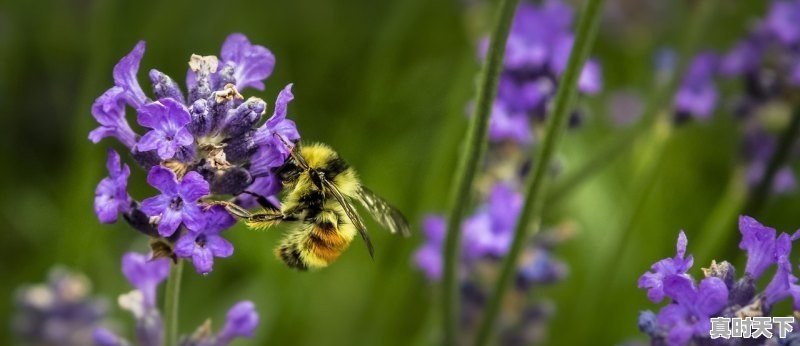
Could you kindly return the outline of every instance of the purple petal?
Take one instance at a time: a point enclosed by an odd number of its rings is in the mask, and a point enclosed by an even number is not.
[[[175,173],[169,169],[162,166],[155,166],[148,172],[147,183],[159,190],[163,194],[169,196],[174,196],[178,194],[178,187],[179,187]]]
[[[194,249],[196,245],[197,232],[191,232],[186,232],[180,236],[175,245],[174,251],[176,255],[183,258],[187,258],[192,256]]]
[[[244,337],[248,338],[252,337],[255,330],[259,322],[259,316],[255,309],[254,304],[249,301],[243,301],[236,304],[228,311],[225,324],[219,334],[218,338],[221,344],[224,345],[228,344],[233,339],[237,337]]]
[[[190,172],[186,173],[180,183],[179,193],[187,203],[196,201],[200,198],[209,194],[210,190],[209,183],[205,181],[201,174],[191,170]]]
[[[173,140],[179,146],[188,147],[194,143],[194,139],[190,132],[186,127],[183,127],[179,130],[178,130]]]
[[[91,112],[93,116],[101,126],[90,132],[89,139],[94,143],[99,142],[102,138],[109,137],[114,137],[130,148],[136,143],[136,135],[130,127],[125,116],[124,90],[119,87],[112,87],[95,100],[92,106]]]
[[[156,302],[156,287],[169,275],[170,263],[168,259],[162,258],[152,260],[142,254],[132,252],[128,252],[123,256],[122,263],[122,272],[129,282],[143,293],[145,300],[145,305],[149,307],[154,307]]]
[[[129,344],[125,340],[121,338],[111,331],[102,327],[98,327],[93,330],[92,336],[92,340],[95,346],[123,346]]]
[[[690,316],[687,310],[681,306],[676,304],[670,304],[672,305],[665,306],[659,313],[657,317],[658,324],[662,325],[669,326],[667,337],[668,345],[672,346],[687,345],[694,333],[694,330],[687,320]]]
[[[181,219],[182,221],[188,229],[196,232],[200,232],[204,231],[205,227],[205,219],[202,211],[200,207],[194,203],[184,202],[185,203],[180,213],[182,215]]]
[[[739,245],[740,249],[746,250],[748,258],[746,264],[745,273],[754,279],[759,278],[764,271],[778,259],[775,256],[776,234],[776,230],[772,228],[766,227],[751,217],[747,216],[741,216],[739,220],[739,228],[742,235],[742,239]]]
[[[683,112],[701,119],[706,119],[710,117],[714,111],[717,104],[718,94],[716,88],[711,82],[693,85],[684,84],[678,91],[674,101],[677,112]]]
[[[213,255],[210,249],[201,247],[195,247],[193,253],[192,258],[192,262],[198,274],[206,274],[212,271],[213,267]]]
[[[728,289],[724,281],[716,277],[708,277],[703,279],[700,283],[696,298],[694,304],[700,318],[707,320],[707,317],[714,315],[722,310],[726,306],[728,299]]]
[[[441,246],[438,245],[426,244],[422,248],[418,249],[413,258],[415,264],[425,275],[430,281],[438,281],[442,275],[442,263]]]
[[[137,122],[142,126],[154,129],[161,129],[166,121],[167,111],[166,107],[161,102],[151,102],[137,109]]]
[[[171,197],[164,195],[158,195],[153,197],[147,198],[143,200],[140,206],[140,210],[149,216],[156,216],[161,214],[164,210],[168,208],[171,201]]]
[[[125,90],[128,100],[133,107],[137,108],[144,104],[147,99],[138,81],[136,76],[138,72],[140,62],[145,50],[145,41],[139,41],[130,53],[121,59],[115,66],[113,70],[113,74],[115,85]]]
[[[598,94],[601,90],[603,85],[601,68],[598,62],[593,59],[589,59],[583,67],[578,83],[579,90],[584,93],[591,95]]]
[[[218,235],[208,235],[206,239],[206,247],[211,251],[214,256],[219,257],[228,257],[232,255],[234,250],[233,246],[230,242]]]
[[[180,225],[183,220],[182,217],[185,214],[173,209],[169,207],[166,207],[161,214],[161,217],[158,224],[158,230],[159,234],[163,237],[168,237],[173,235]]]
[[[793,1],[774,1],[766,19],[766,25],[768,29],[784,43],[788,45],[796,43],[800,40],[800,28],[797,24],[800,19],[800,3]]]
[[[664,278],[664,293],[669,297],[678,303],[684,306],[690,306],[695,303],[697,296],[697,292],[691,279],[681,275],[669,275]]]
[[[433,244],[442,244],[446,231],[446,223],[444,217],[437,215],[427,215],[422,222],[422,229],[427,241]]]
[[[218,205],[214,205],[205,212],[204,213],[206,221],[206,225],[204,233],[209,234],[213,234],[218,233],[231,227],[236,223],[236,219],[229,214],[225,209],[225,207]]]
[[[795,190],[797,186],[796,178],[793,171],[791,167],[786,166],[780,169],[776,173],[773,184],[773,191],[777,194],[786,194],[791,192]]]
[[[114,182],[111,178],[104,178],[98,185],[96,189],[94,203],[94,210],[100,222],[107,224],[116,222],[118,217],[120,202],[114,198],[114,192],[116,189]]]
[[[174,99],[170,98],[165,98],[156,102],[162,104],[166,113],[167,120],[173,124],[177,128],[183,127],[191,121],[191,117],[188,110],[184,104]]]
[[[512,113],[499,102],[495,102],[492,109],[489,127],[489,135],[491,139],[495,141],[512,140],[524,144],[532,143],[532,134],[530,130],[530,126],[527,115],[523,113]]]
[[[137,144],[137,148],[141,151],[150,151],[159,148],[162,143],[164,139],[163,133],[157,130],[151,130],[141,137]],[[164,159],[163,156],[159,155],[160,158]],[[171,156],[166,158],[166,159],[171,158]]]
[[[240,90],[250,87],[260,90],[264,89],[263,80],[271,75],[275,62],[275,57],[267,48],[257,45],[252,45],[245,35],[237,33],[229,35],[223,44],[220,56],[225,63],[234,66],[234,74],[236,81],[236,86]]]
[[[279,94],[276,100],[274,112],[272,116],[268,121],[268,127],[273,127],[277,124],[286,119],[287,115],[288,104],[294,99],[294,96],[291,89],[292,89],[293,84],[288,84]]]

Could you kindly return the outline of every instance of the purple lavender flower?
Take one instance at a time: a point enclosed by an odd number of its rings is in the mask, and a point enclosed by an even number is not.
[[[235,338],[240,337],[251,338],[259,322],[259,316],[253,303],[249,301],[243,301],[234,305],[228,312],[225,324],[223,328],[220,332],[217,339],[219,345],[227,345]]]
[[[422,224],[422,229],[427,241],[414,255],[414,262],[418,268],[420,268],[429,280],[434,281],[438,281],[441,277],[443,260],[441,252],[446,226],[444,218],[440,216],[430,215],[424,218]]]
[[[78,273],[71,272],[63,268],[55,268],[50,270],[47,281],[43,283],[23,286],[17,289],[14,296],[14,303],[16,310],[12,317],[11,330],[16,338],[18,343],[28,345],[47,345],[80,346],[90,344],[93,330],[107,314],[108,307],[105,301],[93,296],[91,290],[91,284],[87,278]]]
[[[679,118],[692,117],[703,119],[709,118],[712,114],[718,102],[718,93],[713,79],[716,74],[718,59],[713,53],[702,53],[694,58],[680,85],[675,97],[674,105]]]
[[[638,279],[638,287],[643,288],[648,290],[647,296],[652,302],[657,303],[661,301],[665,297],[664,286],[664,281],[668,276],[679,275],[688,276],[686,274],[693,264],[693,255],[686,256],[686,249],[688,242],[685,233],[681,231],[678,237],[675,257],[663,259],[657,262],[651,267],[651,271],[644,274]]]
[[[90,132],[89,138],[93,143],[97,143],[102,139],[106,137],[114,137],[129,148],[133,148],[136,143],[136,134],[131,128],[125,117],[125,99],[124,95],[125,91],[123,88],[115,86],[103,93],[93,104],[91,112],[94,117],[100,125],[100,126]]]
[[[291,151],[278,136],[290,143],[300,139],[295,123],[287,118],[288,103],[292,101],[294,97],[292,93],[292,84],[288,84],[280,93],[276,101],[274,113],[256,132],[254,139],[259,148],[253,159],[253,166],[274,168],[281,166]]]
[[[728,301],[728,289],[723,281],[715,277],[710,277],[703,279],[697,288],[691,279],[681,275],[671,275],[664,278],[664,291],[666,295],[673,299],[674,303],[665,307],[658,313],[657,320],[660,325],[667,329],[667,340],[670,345],[685,345],[693,336],[708,337],[710,328],[710,318],[722,310]]]
[[[142,201],[141,210],[149,216],[159,216],[158,229],[160,236],[170,237],[182,223],[191,231],[202,231],[205,224],[201,209],[196,203],[198,199],[210,193],[209,184],[196,172],[187,172],[179,183],[174,172],[162,166],[156,166],[151,169],[147,179],[148,183],[159,190],[161,194]]]
[[[122,259],[122,272],[131,285],[142,292],[145,306],[149,308],[154,308],[156,303],[156,289],[158,285],[168,277],[170,269],[170,263],[168,259],[164,258],[153,259],[145,255],[133,252],[127,252]]]
[[[236,87],[241,90],[250,87],[260,90],[264,90],[264,85],[263,81],[270,76],[273,70],[275,62],[275,57],[268,49],[262,46],[251,44],[246,35],[235,33],[228,36],[222,46],[221,56],[223,64],[233,67],[234,72],[233,75],[236,81]]]
[[[119,154],[115,151],[109,148],[108,153],[107,167],[109,176],[100,181],[95,191],[94,208],[96,214],[101,223],[112,223],[116,222],[120,212],[125,212],[130,211],[131,199],[127,192],[127,182],[130,175],[130,170],[128,166],[122,163]]]
[[[139,140],[137,145],[139,150],[144,151],[157,150],[158,156],[163,160],[169,159],[173,158],[180,148],[189,146],[195,141],[186,126],[191,121],[189,113],[185,106],[176,100],[170,98],[166,98],[155,102],[144,105],[138,112],[138,121],[140,125],[152,129]]]
[[[656,318],[652,312],[646,311],[640,315],[639,323],[640,329],[651,337],[653,344],[687,345],[692,341],[696,344],[709,344],[710,317],[756,316],[769,316],[773,305],[789,297],[793,298],[795,310],[800,306],[800,285],[796,285],[798,280],[792,273],[792,266],[789,260],[793,240],[800,237],[799,232],[792,236],[783,232],[776,238],[776,231],[759,223],[751,217],[742,216],[739,221],[743,239],[739,247],[747,251],[748,259],[744,277],[736,280],[735,269],[730,263],[713,261],[709,267],[703,269],[705,277],[696,288],[693,277],[687,273],[671,274],[660,279],[662,292],[660,297],[667,296],[673,301],[662,308]],[[756,279],[773,263],[778,263],[776,274],[762,292],[757,292]],[[650,288],[642,285],[640,280],[640,288]]]
[[[124,339],[118,336],[113,332],[108,329],[101,327],[97,327],[93,332],[92,336],[93,344],[96,346],[126,346],[130,344]]]
[[[544,4],[538,5],[522,3],[518,6],[506,45],[506,52],[497,95],[493,106],[490,127],[490,139],[496,142],[503,141],[516,141],[524,145],[530,145],[533,137],[530,124],[534,121],[542,121],[547,113],[548,105],[554,96],[557,89],[558,77],[563,75],[574,40],[571,30],[573,16],[572,9],[561,0],[548,0]],[[599,62],[590,59],[583,68],[578,84],[579,90],[587,94],[596,94],[602,89],[602,80]],[[479,56],[484,59],[488,45],[488,39],[483,39],[479,47]]]
[[[800,41],[800,29],[797,24],[800,19],[800,2],[793,0],[777,0],[773,2],[766,20],[766,25],[770,31],[786,45],[794,44]]]
[[[180,257],[187,258],[191,258],[196,270],[200,274],[208,274],[212,269],[214,257],[229,257],[233,252],[233,245],[218,234],[229,228],[235,224],[236,220],[226,211],[224,207],[218,205],[210,208],[203,213],[205,220],[205,227],[198,231],[189,231],[184,233],[177,241],[175,247],[175,254]]]
[[[748,256],[745,271],[751,278],[758,279],[766,269],[777,261],[776,250],[776,229],[764,226],[750,216],[741,216],[739,219],[739,227],[742,237],[739,248],[746,251]]]

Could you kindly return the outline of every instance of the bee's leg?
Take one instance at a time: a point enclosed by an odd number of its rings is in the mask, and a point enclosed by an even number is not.
[[[243,191],[242,193],[250,195],[256,198],[257,203],[263,208],[268,211],[279,211],[280,209],[276,206],[271,203],[267,198],[261,195],[248,191]]]
[[[254,215],[249,211],[239,206],[234,203],[226,201],[213,201],[208,204],[209,207],[215,205],[220,205],[224,206],[227,211],[233,215],[240,218],[249,219]]]

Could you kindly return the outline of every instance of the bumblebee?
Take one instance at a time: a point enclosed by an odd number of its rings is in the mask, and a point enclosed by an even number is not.
[[[276,256],[290,267],[301,271],[325,267],[337,259],[357,234],[364,240],[370,255],[374,258],[374,249],[362,220],[351,201],[358,200],[376,221],[391,232],[409,236],[409,226],[404,216],[395,208],[361,184],[355,171],[333,150],[325,144],[317,143],[301,147],[298,142],[291,150],[290,155],[282,166],[275,171],[283,186],[284,197],[279,208],[273,207],[264,197],[256,196],[264,210],[253,213],[233,203],[221,202],[231,214],[244,220],[248,227],[255,229],[266,229],[280,223],[290,223],[290,228],[275,250]]]

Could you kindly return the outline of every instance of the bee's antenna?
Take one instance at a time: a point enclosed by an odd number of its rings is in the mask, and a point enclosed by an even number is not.
[[[279,138],[281,141],[289,151],[290,154],[295,160],[302,169],[306,170],[310,169],[310,167],[302,156],[297,153],[295,149],[298,146],[291,146],[287,140],[281,135],[279,133],[273,132],[273,135]]]

